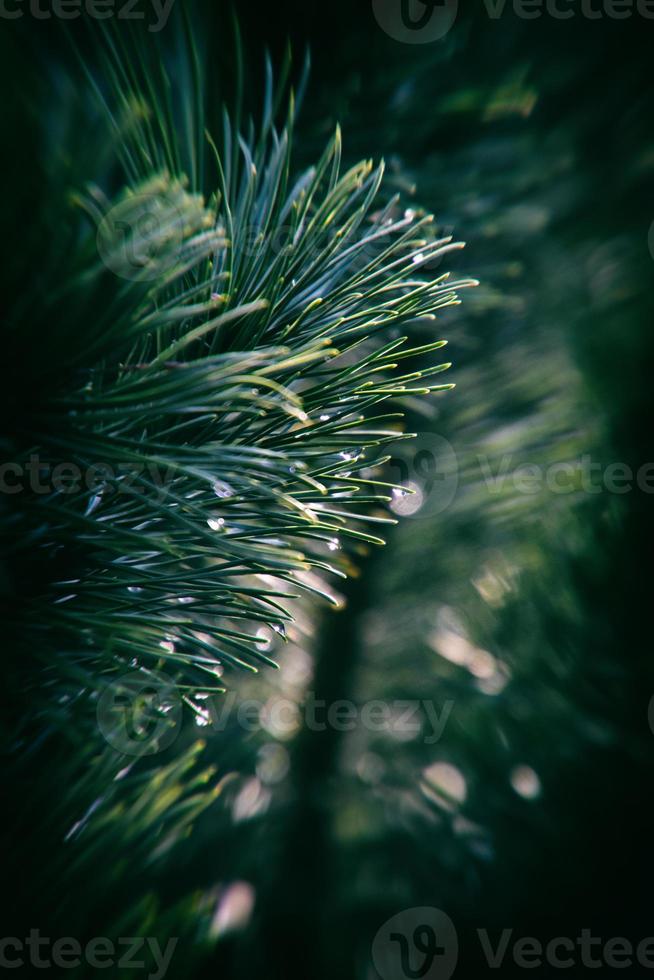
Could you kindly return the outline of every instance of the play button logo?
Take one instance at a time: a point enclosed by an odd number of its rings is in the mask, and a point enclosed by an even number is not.
[[[373,0],[373,12],[380,27],[392,38],[402,43],[413,44],[422,44],[431,43],[444,37],[449,31],[455,22],[458,10],[458,0]]]

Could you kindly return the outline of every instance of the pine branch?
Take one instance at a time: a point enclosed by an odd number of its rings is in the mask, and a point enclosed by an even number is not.
[[[315,592],[329,596],[329,575],[344,576],[357,549],[384,541],[366,527],[391,521],[379,508],[388,500],[389,485],[363,475],[385,443],[398,438],[401,413],[385,411],[385,403],[448,389],[431,378],[449,366],[428,359],[445,340],[411,349],[401,331],[459,301],[457,292],[475,281],[429,277],[429,264],[462,244],[433,236],[432,216],[407,209],[383,191],[383,165],[365,161],[342,171],[340,133],[337,129],[316,166],[291,179],[295,99],[290,91],[284,123],[275,122],[279,97],[268,69],[262,124],[241,129],[225,113],[222,133],[200,133],[205,120],[202,72],[192,40],[187,42],[180,77],[198,76],[179,101],[189,124],[182,127],[167,97],[172,80],[109,45],[101,79],[88,72],[105,112],[107,141],[112,141],[124,175],[123,188],[110,198],[96,184],[71,199],[83,219],[65,277],[45,291],[27,323],[17,307],[10,321],[21,325],[26,348],[39,348],[33,379],[48,378],[45,394],[21,421],[12,445],[20,465],[36,454],[41,467],[67,463],[98,479],[71,492],[57,488],[14,498],[10,521],[19,542],[10,560],[27,571],[37,555],[41,566],[29,613],[69,651],[62,664],[81,673],[87,684],[131,664],[145,671],[166,667],[185,689],[216,690],[225,668],[271,665],[258,630],[264,624],[283,634],[293,598]],[[425,367],[403,374],[400,360],[417,357]],[[18,631],[24,610],[20,605],[7,611]]]

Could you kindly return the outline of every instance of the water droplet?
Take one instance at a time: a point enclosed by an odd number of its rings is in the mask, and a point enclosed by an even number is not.
[[[412,262],[415,264],[422,262],[425,258],[424,253],[420,252],[415,254],[412,258]]]
[[[190,604],[194,602],[196,600],[192,597],[187,596],[177,597],[177,602],[180,604]]]
[[[467,795],[467,782],[462,772],[455,766],[446,762],[438,762],[430,765],[423,772],[424,777],[435,790],[444,793],[448,804],[452,801],[456,803],[463,803]]]
[[[265,649],[269,649],[272,645],[272,637],[270,634],[268,627],[263,626],[257,631],[256,638],[257,645]]]
[[[332,551],[336,551],[340,549],[340,542],[335,538],[328,541],[328,548]]]
[[[159,643],[160,648],[167,652],[171,653],[175,653],[175,646],[173,642],[169,640],[166,640]]]
[[[524,798],[530,800],[536,799],[541,793],[541,782],[537,773],[530,767],[525,765],[521,765],[514,768],[510,775],[510,781],[514,791]]]
[[[345,461],[351,461],[355,459],[355,454],[351,452],[340,452],[339,454],[340,458],[344,460]]]
[[[327,414],[323,414],[319,416],[320,421],[326,421],[330,420],[331,416]]]
[[[414,481],[409,481],[405,487],[392,488],[392,500],[390,506],[391,510],[396,514],[400,516],[410,516],[418,512],[425,502],[425,498],[421,488]]]
[[[128,592],[134,594],[139,594],[143,592],[145,590],[141,587],[133,586],[128,586],[127,589]]]
[[[234,495],[234,490],[230,485],[223,481],[218,480],[213,483],[213,490],[216,496],[223,498],[228,498]]]
[[[141,531],[154,524],[162,521],[162,518],[152,518],[140,523],[132,528],[132,530],[137,531]]]
[[[221,889],[215,912],[211,924],[209,934],[212,940],[227,934],[239,932],[247,926],[255,905],[256,895],[255,890],[249,883],[242,881],[236,881]]]
[[[211,518],[207,520],[208,527],[217,531],[223,528],[225,523],[223,518]]]
[[[259,749],[256,771],[262,783],[273,784],[282,780],[287,773],[290,767],[290,759],[287,750],[281,745],[274,743],[268,743]]]
[[[96,494],[90,499],[89,503],[86,508],[84,516],[88,516],[94,512],[98,507],[102,501],[102,497],[100,494]]]
[[[284,638],[286,637],[286,628],[284,623],[274,623],[270,626],[276,633]]]

